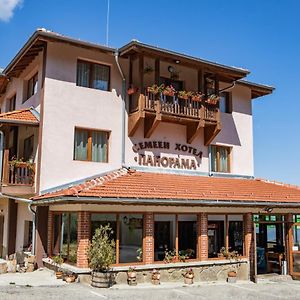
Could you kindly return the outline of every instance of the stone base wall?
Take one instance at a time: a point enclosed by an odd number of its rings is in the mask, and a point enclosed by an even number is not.
[[[193,269],[195,275],[194,282],[222,281],[226,282],[228,272],[235,270],[237,273],[237,280],[249,280],[249,263],[246,261],[239,263],[214,263],[203,265],[198,265],[177,266],[179,267],[173,266],[163,265],[163,267],[155,266],[156,269],[160,271],[161,277],[160,279],[161,283],[166,282],[183,282],[184,279],[183,274],[186,269],[190,267]],[[137,277],[137,283],[150,283],[151,281],[152,269],[136,269]],[[123,271],[114,271],[116,284],[127,284],[127,271],[125,270]]]

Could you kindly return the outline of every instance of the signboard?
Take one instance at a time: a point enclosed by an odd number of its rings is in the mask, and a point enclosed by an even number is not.
[[[178,143],[171,144],[170,142],[164,141],[142,141],[134,144],[132,148],[133,151],[136,155],[134,159],[141,166],[154,167],[158,167],[176,169],[196,170],[200,165],[202,157],[202,151],[196,148],[189,145]],[[153,152],[163,152],[163,154],[158,155]]]

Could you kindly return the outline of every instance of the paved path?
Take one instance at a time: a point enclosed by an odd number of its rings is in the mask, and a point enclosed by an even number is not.
[[[162,286],[141,285],[134,287],[123,286],[110,289],[100,289],[94,288],[77,283],[60,285],[61,286],[33,286],[29,287],[16,285],[0,286],[0,300],[12,300],[19,299],[23,300],[58,299],[68,300],[91,299],[109,299],[113,300],[140,299],[152,300],[169,299],[173,300],[186,299],[210,299],[214,300],[235,299],[241,300],[246,299],[259,299],[263,300],[268,299],[300,299],[300,282],[292,281],[287,282],[279,282],[254,284],[252,283],[238,283],[234,284],[218,283],[201,284],[196,286],[184,286],[176,284],[160,285]]]
[[[234,299],[241,300],[246,299],[252,300],[256,299],[260,300],[287,299],[300,299],[300,281],[272,282],[272,281],[255,284],[250,282],[239,282],[235,284],[221,283],[202,283],[189,286],[185,286],[179,283],[166,283],[159,286],[154,286],[150,284],[140,284],[135,287],[131,287],[127,285],[116,285],[109,289],[102,289],[94,288],[79,283],[67,284],[61,280],[56,279],[53,272],[48,270],[37,271],[32,273],[18,274],[0,274],[0,299],[3,300],[45,300],[49,299],[76,300],[102,299],[121,300],[132,299],[154,300],[201,299],[208,299],[217,300]]]

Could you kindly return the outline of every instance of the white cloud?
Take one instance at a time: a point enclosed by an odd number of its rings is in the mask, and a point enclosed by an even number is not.
[[[14,9],[18,6],[20,6],[23,1],[24,0],[0,0],[0,21],[9,21],[13,15]]]

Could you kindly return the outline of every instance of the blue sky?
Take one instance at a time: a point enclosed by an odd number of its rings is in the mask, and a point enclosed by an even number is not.
[[[276,91],[271,95],[253,101],[254,126],[255,176],[300,185],[300,98],[298,94],[300,83],[300,59],[299,2],[288,0],[247,0],[205,1],[201,0],[181,1],[153,0],[149,1],[131,0],[126,1],[110,0],[109,46],[119,47],[133,39],[229,65],[243,67],[250,70],[249,80],[276,86]],[[58,0],[45,1],[35,0],[0,0],[0,67],[5,67],[36,28],[42,27],[80,39],[105,44],[107,0],[70,1]],[[5,2],[11,5],[4,7]]]

